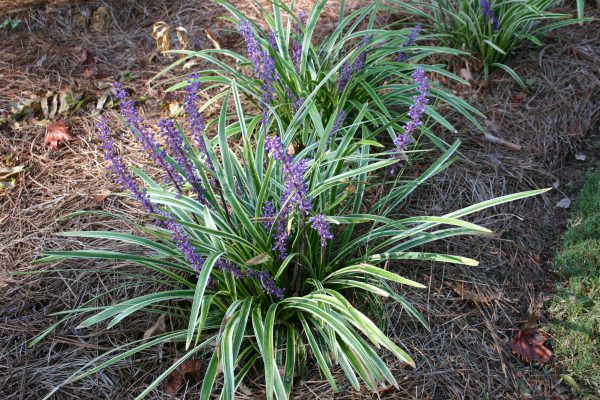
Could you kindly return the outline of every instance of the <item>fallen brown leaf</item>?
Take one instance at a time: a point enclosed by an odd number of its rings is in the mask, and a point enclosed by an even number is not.
[[[98,193],[94,194],[91,195],[93,202],[96,205],[101,205],[110,194],[112,192],[109,190],[103,190]],[[163,324],[164,322],[164,317],[163,319]]]
[[[80,61],[82,65],[85,65],[96,64],[97,60],[95,53],[86,48],[82,48],[81,52],[80,53]]]
[[[161,52],[165,52],[169,50],[170,46],[169,34],[171,30],[171,26],[163,21],[158,21],[153,25],[152,32],[152,36],[156,41],[158,50]]]
[[[466,288],[463,282],[445,282],[446,285],[453,289],[453,291],[459,295],[463,300],[467,300],[475,302],[485,303],[489,303],[493,300],[497,299],[497,296],[487,295],[481,294],[479,291],[475,292]]]
[[[511,346],[511,350],[521,356],[525,362],[547,362],[551,361],[553,354],[544,344],[547,338],[545,335],[536,328],[526,328],[518,331],[516,336],[512,340],[510,346]]]
[[[164,332],[166,328],[165,321],[165,316],[163,313],[158,319],[155,323],[154,325],[144,332],[143,339],[146,340],[153,336]]]
[[[106,6],[100,6],[92,15],[91,25],[94,31],[99,32],[104,31],[110,11]]]
[[[50,150],[56,150],[64,142],[77,140],[77,138],[70,133],[70,127],[62,121],[58,121],[47,128],[46,135],[44,140],[44,144],[49,147]]]
[[[167,394],[174,395],[184,386],[187,381],[193,383],[201,380],[202,368],[202,361],[195,359],[197,360],[188,360],[177,367],[167,378],[167,382],[163,388],[163,392]],[[174,359],[174,363],[178,361],[178,359]]]

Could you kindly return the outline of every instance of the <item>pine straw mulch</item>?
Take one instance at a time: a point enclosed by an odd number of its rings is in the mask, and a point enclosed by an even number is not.
[[[521,150],[488,142],[481,133],[457,119],[458,134],[446,134],[445,140],[463,139],[461,151],[466,158],[435,178],[434,183],[421,188],[398,212],[412,215],[445,213],[492,197],[533,188],[555,186],[553,193],[480,212],[470,219],[498,232],[496,238],[461,238],[446,242],[436,248],[481,260],[480,267],[468,268],[439,265],[398,265],[398,272],[428,284],[428,291],[405,291],[407,298],[422,310],[433,330],[426,332],[391,302],[386,313],[390,334],[413,354],[418,368],[406,369],[390,358],[401,391],[382,386],[380,398],[569,398],[568,389],[559,383],[560,360],[544,368],[521,363],[510,353],[508,341],[536,309],[541,324],[545,317],[541,307],[551,293],[556,277],[550,266],[553,244],[566,221],[567,211],[555,208],[555,202],[573,190],[571,183],[586,163],[574,160],[574,154],[581,151],[589,157],[598,141],[600,79],[597,68],[600,58],[598,24],[583,27],[570,27],[548,36],[543,47],[523,50],[511,65],[526,79],[536,79],[535,88],[523,93],[502,73],[493,74],[490,85],[474,84],[472,88],[454,88],[488,115],[488,133],[520,146]],[[0,153],[10,155],[11,163],[28,165],[27,171],[18,177],[16,188],[0,194],[0,391],[3,398],[40,399],[96,355],[141,334],[155,322],[153,315],[137,315],[121,323],[109,336],[102,330],[75,330],[76,321],[58,328],[47,340],[29,350],[24,343],[56,321],[49,313],[74,308],[99,292],[115,289],[114,300],[153,290],[156,284],[149,280],[134,293],[116,289],[132,280],[128,275],[97,273],[112,268],[111,263],[80,263],[60,266],[60,271],[46,275],[12,276],[10,271],[32,271],[40,268],[29,265],[45,249],[71,249],[85,245],[79,241],[54,235],[60,231],[94,229],[133,229],[101,215],[85,215],[62,221],[56,218],[81,209],[140,215],[134,205],[106,192],[116,190],[99,152],[89,108],[66,117],[79,140],[54,153],[43,149],[44,128],[33,123],[0,127]],[[157,19],[188,28],[193,48],[211,47],[203,29],[210,26],[220,42],[239,46],[239,38],[217,28],[218,9],[201,1],[172,2],[168,6],[154,0],[143,5],[96,1],[74,6],[36,10],[25,19],[25,30],[0,34],[5,44],[0,50],[1,110],[6,112],[12,104],[40,90],[89,90],[94,97],[101,94],[102,83],[122,78],[118,72],[132,70],[133,80],[127,83],[139,93],[158,97],[160,101],[144,103],[148,118],[156,120],[169,98],[143,84],[170,61],[157,56],[147,57],[156,49],[149,32]],[[166,347],[139,355],[97,375],[62,388],[57,398],[131,398],[177,357],[177,349]],[[377,398],[369,392],[355,393],[341,382],[341,392],[334,395],[315,370],[295,387],[295,398]],[[101,5],[111,10],[106,29],[97,33],[77,14],[91,15]],[[260,388],[250,381],[239,398],[262,398]],[[81,55],[84,48],[97,56],[95,65],[82,65]],[[127,141],[123,142],[124,151],[139,162],[143,155]],[[105,242],[85,242],[101,248]]]

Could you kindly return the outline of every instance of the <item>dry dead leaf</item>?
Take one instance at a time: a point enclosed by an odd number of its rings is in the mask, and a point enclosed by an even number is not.
[[[180,104],[177,100],[171,100],[168,104],[168,108],[170,116],[173,117],[177,116],[182,110],[182,106]]]
[[[527,93],[525,92],[520,92],[518,93],[513,95],[512,98],[512,102],[515,104],[522,104],[526,98],[527,97]]]
[[[77,140],[77,138],[70,133],[70,127],[62,121],[58,121],[47,128],[46,135],[44,140],[44,144],[49,147],[50,150],[56,150],[64,142]]]
[[[174,395],[188,382],[192,383],[200,381],[202,377],[202,362],[196,359],[194,360],[188,360],[180,365],[167,377],[167,381],[162,390],[167,394]],[[178,362],[176,358],[173,363]]]
[[[544,344],[546,340],[546,335],[541,332],[536,328],[525,328],[518,331],[516,336],[512,340],[510,345],[512,351],[518,354],[526,362],[547,362],[551,361],[553,354]]]
[[[163,313],[158,319],[152,327],[145,331],[143,337],[144,341],[155,335],[165,332],[166,327],[165,322],[165,316]]]
[[[207,37],[211,42],[215,48],[215,49],[220,50],[221,48],[221,47],[220,43],[216,40],[212,31],[210,27],[206,29],[205,28],[205,32]]]
[[[186,29],[180,26],[176,28],[176,34],[179,41],[181,45],[181,49],[184,50],[188,50],[189,48],[189,40],[188,33]],[[181,53],[180,58],[182,58],[186,55],[182,54]]]
[[[473,78],[473,77],[469,68],[468,67],[466,68],[462,68],[459,70],[459,74],[464,80],[468,82],[472,80]]]
[[[271,256],[267,253],[263,253],[252,258],[245,263],[246,266],[250,266],[262,264],[266,262],[268,262],[272,260]]]
[[[108,8],[105,6],[100,6],[92,15],[91,25],[93,29],[97,32],[101,32],[105,30],[107,20],[110,13]]]
[[[161,52],[169,51],[170,42],[169,41],[169,35],[171,28],[168,24],[163,21],[158,21],[153,25],[152,32],[152,36],[156,41],[158,50]]]
[[[79,55],[81,64],[84,65],[96,64],[97,60],[97,58],[94,52],[86,48],[82,48],[82,49]]]
[[[480,291],[475,292],[466,288],[463,282],[445,282],[446,285],[453,289],[453,291],[459,295],[463,300],[465,300],[482,303],[490,303],[491,301],[496,299],[496,297],[491,295],[485,295],[479,292]]]
[[[111,191],[109,190],[103,190],[98,193],[94,194],[91,195],[92,200],[95,205],[101,205],[111,193]]]

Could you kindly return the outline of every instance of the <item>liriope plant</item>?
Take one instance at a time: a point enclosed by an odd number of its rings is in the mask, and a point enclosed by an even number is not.
[[[490,68],[499,68],[507,72],[520,86],[525,87],[524,83],[517,73],[505,63],[506,59],[519,47],[526,43],[542,45],[540,36],[557,28],[592,20],[583,16],[583,2],[578,0],[577,5],[579,18],[575,19],[567,14],[551,12],[551,8],[561,5],[562,0],[414,0],[408,1],[392,0],[398,7],[414,15],[427,20],[426,30],[437,37],[446,46],[467,51],[472,54],[481,62],[485,79],[488,79]]]
[[[199,398],[208,400],[218,390],[220,398],[232,400],[248,373],[261,372],[267,398],[289,399],[296,373],[311,362],[335,390],[339,388],[331,370],[337,366],[356,390],[363,384],[375,391],[381,382],[399,384],[381,357],[387,351],[408,365],[415,363],[401,343],[396,343],[351,300],[357,295],[397,301],[427,328],[425,320],[402,294],[405,287],[423,288],[423,284],[396,274],[392,261],[413,262],[422,260],[474,266],[478,261],[462,256],[422,251],[426,244],[459,235],[488,235],[491,231],[461,219],[479,210],[541,193],[542,189],[497,198],[439,216],[399,216],[398,207],[417,187],[452,164],[459,142],[453,144],[415,180],[402,176],[402,165],[410,154],[405,147],[410,138],[397,135],[393,149],[385,150],[377,139],[386,126],[373,130],[368,120],[369,106],[365,103],[348,125],[340,128],[338,143],[330,147],[326,127],[316,125],[314,139],[293,155],[286,150],[298,133],[275,124],[264,127],[261,115],[246,115],[235,81],[223,97],[214,138],[208,138],[199,110],[197,84],[192,78],[185,101],[188,122],[164,120],[158,124],[165,144],[160,146],[154,132],[143,121],[123,87],[116,85],[123,120],[164,175],[154,180],[137,166],[127,167],[119,156],[107,122],[99,121],[98,128],[107,161],[118,181],[149,215],[151,221],[138,221],[139,234],[109,231],[65,232],[65,236],[107,239],[135,246],[129,253],[97,248],[68,251],[49,251],[36,264],[57,263],[74,259],[113,259],[116,268],[136,265],[161,277],[164,289],[140,296],[95,303],[115,293],[106,293],[67,313],[69,317],[82,316],[81,329],[100,324],[111,329],[134,313],[166,314],[174,322],[171,330],[145,341],[141,340],[121,345],[94,360],[65,382],[74,383],[141,351],[169,342],[176,343],[184,354],[139,393],[138,398],[146,396],[187,359],[209,355]],[[415,133],[419,129],[427,93],[427,77],[422,69],[413,74],[420,88],[403,131]],[[234,115],[228,114],[229,98],[234,102]],[[36,338],[36,344],[50,333],[54,326]],[[308,100],[310,109],[316,109],[316,100]]]
[[[297,133],[295,140],[301,146],[314,142],[316,132],[324,132],[335,140],[340,127],[354,120],[364,105],[369,104],[362,121],[375,129],[386,126],[382,133],[394,139],[401,126],[415,90],[410,77],[416,68],[462,82],[462,79],[445,70],[443,65],[428,65],[425,61],[434,54],[467,54],[461,50],[425,45],[432,35],[422,36],[420,25],[408,26],[395,22],[388,26],[376,26],[378,16],[391,10],[376,0],[367,7],[347,13],[342,1],[339,11],[338,23],[333,31],[325,36],[319,35],[318,21],[328,1],[318,0],[309,11],[291,7],[278,0],[272,1],[272,9],[266,9],[257,2],[257,9],[262,11],[263,25],[254,22],[226,0],[215,0],[232,15],[228,19],[237,29],[246,46],[242,52],[225,49],[206,49],[198,51],[180,51],[182,58],[156,76],[157,81],[167,72],[194,58],[207,65],[200,77],[206,97],[216,102],[229,91],[234,82],[244,98],[253,103],[257,113],[263,115],[263,121],[275,119],[280,130]],[[432,101],[426,112],[433,122],[454,131],[452,124],[436,111],[437,103],[460,113],[478,126],[479,112],[464,101],[433,83],[430,94]],[[445,150],[448,146],[433,134],[430,123],[423,131],[437,146]],[[160,82],[165,85],[173,80],[179,81],[166,90],[176,90],[185,87],[187,79],[178,77]],[[307,107],[314,104],[317,112]]]

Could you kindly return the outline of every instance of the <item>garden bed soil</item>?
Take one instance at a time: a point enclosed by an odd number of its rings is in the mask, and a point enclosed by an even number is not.
[[[335,395],[316,371],[295,385],[294,396],[299,399],[426,398],[570,398],[570,389],[560,381],[560,359],[546,365],[527,365],[510,352],[509,341],[534,313],[542,326],[546,317],[542,308],[560,277],[550,267],[555,241],[567,222],[569,210],[555,207],[557,202],[575,192],[581,172],[599,158],[600,86],[600,31],[597,23],[569,27],[546,36],[543,46],[522,49],[510,65],[532,86],[524,92],[502,72],[494,72],[488,84],[475,77],[471,87],[455,86],[451,88],[485,113],[487,136],[459,118],[453,118],[458,133],[441,133],[447,142],[462,139],[461,154],[465,157],[418,191],[397,212],[414,215],[438,215],[498,196],[532,188],[555,187],[548,194],[482,211],[470,219],[498,233],[494,238],[460,238],[437,245],[445,250],[481,260],[475,268],[427,264],[393,265],[389,267],[428,285],[427,291],[401,290],[422,311],[432,328],[427,333],[391,302],[386,313],[390,335],[413,355],[418,365],[414,370],[389,359],[401,388],[382,387],[379,394],[351,391],[341,378],[341,392]],[[25,23],[14,32],[0,32],[3,45],[0,49],[0,118],[12,116],[11,108],[34,95],[81,93],[88,98],[81,109],[63,117],[78,139],[53,152],[43,146],[45,127],[38,109],[18,121],[10,120],[0,127],[0,160],[7,166],[25,165],[27,169],[16,177],[15,188],[0,192],[0,397],[8,399],[39,399],[104,350],[141,336],[155,321],[143,314],[124,321],[109,336],[102,330],[75,330],[75,323],[62,326],[40,344],[30,349],[25,343],[57,320],[48,314],[75,307],[94,295],[114,288],[114,300],[125,297],[117,288],[131,277],[101,274],[95,270],[109,268],[109,263],[77,263],[78,273],[62,270],[52,274],[12,275],[40,269],[30,264],[45,249],[81,248],[83,242],[55,235],[60,231],[92,229],[132,229],[103,215],[88,214],[65,220],[58,218],[80,209],[142,216],[132,203],[108,193],[118,190],[106,170],[94,131],[94,107],[114,79],[127,79],[127,86],[152,99],[143,103],[146,115],[152,122],[168,112],[168,105],[177,98],[163,94],[161,87],[145,85],[149,79],[172,61],[156,53],[151,33],[153,23],[160,20],[188,29],[191,49],[213,47],[213,39],[224,47],[240,46],[240,38],[219,19],[220,9],[203,1],[141,2],[107,1],[51,6],[18,14]],[[56,398],[132,398],[178,356],[177,349],[167,346],[142,354],[88,379],[62,387]],[[262,398],[258,380],[242,387],[240,398]],[[144,162],[143,153],[125,139],[122,144],[134,162]],[[101,29],[95,30],[92,18],[101,6],[109,11]],[[320,28],[327,31],[336,24],[333,1]],[[257,16],[257,10],[244,1],[239,6]],[[509,146],[490,142],[490,137],[503,139]],[[140,293],[153,287],[139,285]]]

